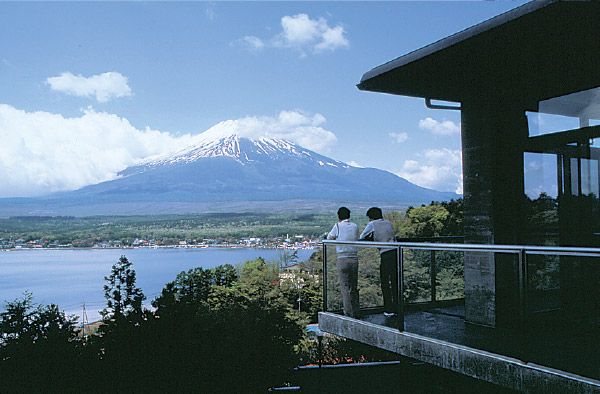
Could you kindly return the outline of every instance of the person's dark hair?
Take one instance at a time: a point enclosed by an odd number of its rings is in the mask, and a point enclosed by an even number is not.
[[[337,212],[338,218],[341,220],[349,219],[350,217],[350,211],[348,208],[344,207],[340,207]]]
[[[384,218],[383,217],[382,211],[380,208],[376,207],[371,207],[373,208],[369,208],[366,214],[366,216],[370,219],[376,220]]]

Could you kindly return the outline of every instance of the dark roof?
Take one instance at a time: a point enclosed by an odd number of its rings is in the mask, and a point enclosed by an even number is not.
[[[544,0],[531,2],[500,15],[377,67],[364,74],[358,87],[362,90],[459,102],[490,99],[517,100],[527,106],[537,107],[538,101],[600,86],[600,3],[596,1],[572,1]]]

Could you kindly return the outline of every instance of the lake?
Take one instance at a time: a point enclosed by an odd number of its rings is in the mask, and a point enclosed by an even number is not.
[[[141,288],[146,296],[148,303],[159,294],[166,283],[175,279],[176,275],[182,271],[197,267],[210,268],[225,264],[236,264],[261,257],[267,260],[278,260],[283,250],[247,248],[160,248],[154,249],[141,248],[133,249],[34,250],[0,251],[0,310],[4,310],[4,301],[12,301],[22,296],[24,291],[33,292],[34,302],[45,304],[56,303],[61,310],[81,316],[84,302],[86,307],[86,313],[90,322],[98,320],[100,316],[98,312],[106,306],[103,289],[104,277],[110,275],[111,267],[123,254],[128,258],[136,272],[137,286]],[[298,250],[299,262],[308,259],[314,250]]]

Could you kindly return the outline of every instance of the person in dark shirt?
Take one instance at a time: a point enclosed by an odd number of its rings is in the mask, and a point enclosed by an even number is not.
[[[379,248],[380,258],[380,272],[381,286],[384,304],[384,315],[387,317],[396,315],[398,308],[398,282],[397,259],[397,248]],[[371,207],[365,215],[369,218],[369,222],[363,231],[360,236],[360,240],[371,240],[375,242],[395,242],[395,234],[392,224],[387,220],[383,219],[382,210],[377,207]]]

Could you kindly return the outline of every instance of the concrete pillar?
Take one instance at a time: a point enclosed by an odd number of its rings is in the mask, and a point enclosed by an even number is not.
[[[462,136],[463,158],[464,221],[465,243],[500,244],[521,244],[520,232],[524,219],[522,213],[524,189],[523,149],[528,135],[527,120],[523,109],[499,99],[488,98],[470,102],[462,102]],[[465,310],[467,322],[494,326],[508,326],[518,315],[518,292],[519,286],[516,260],[514,256],[489,253],[465,253]]]

